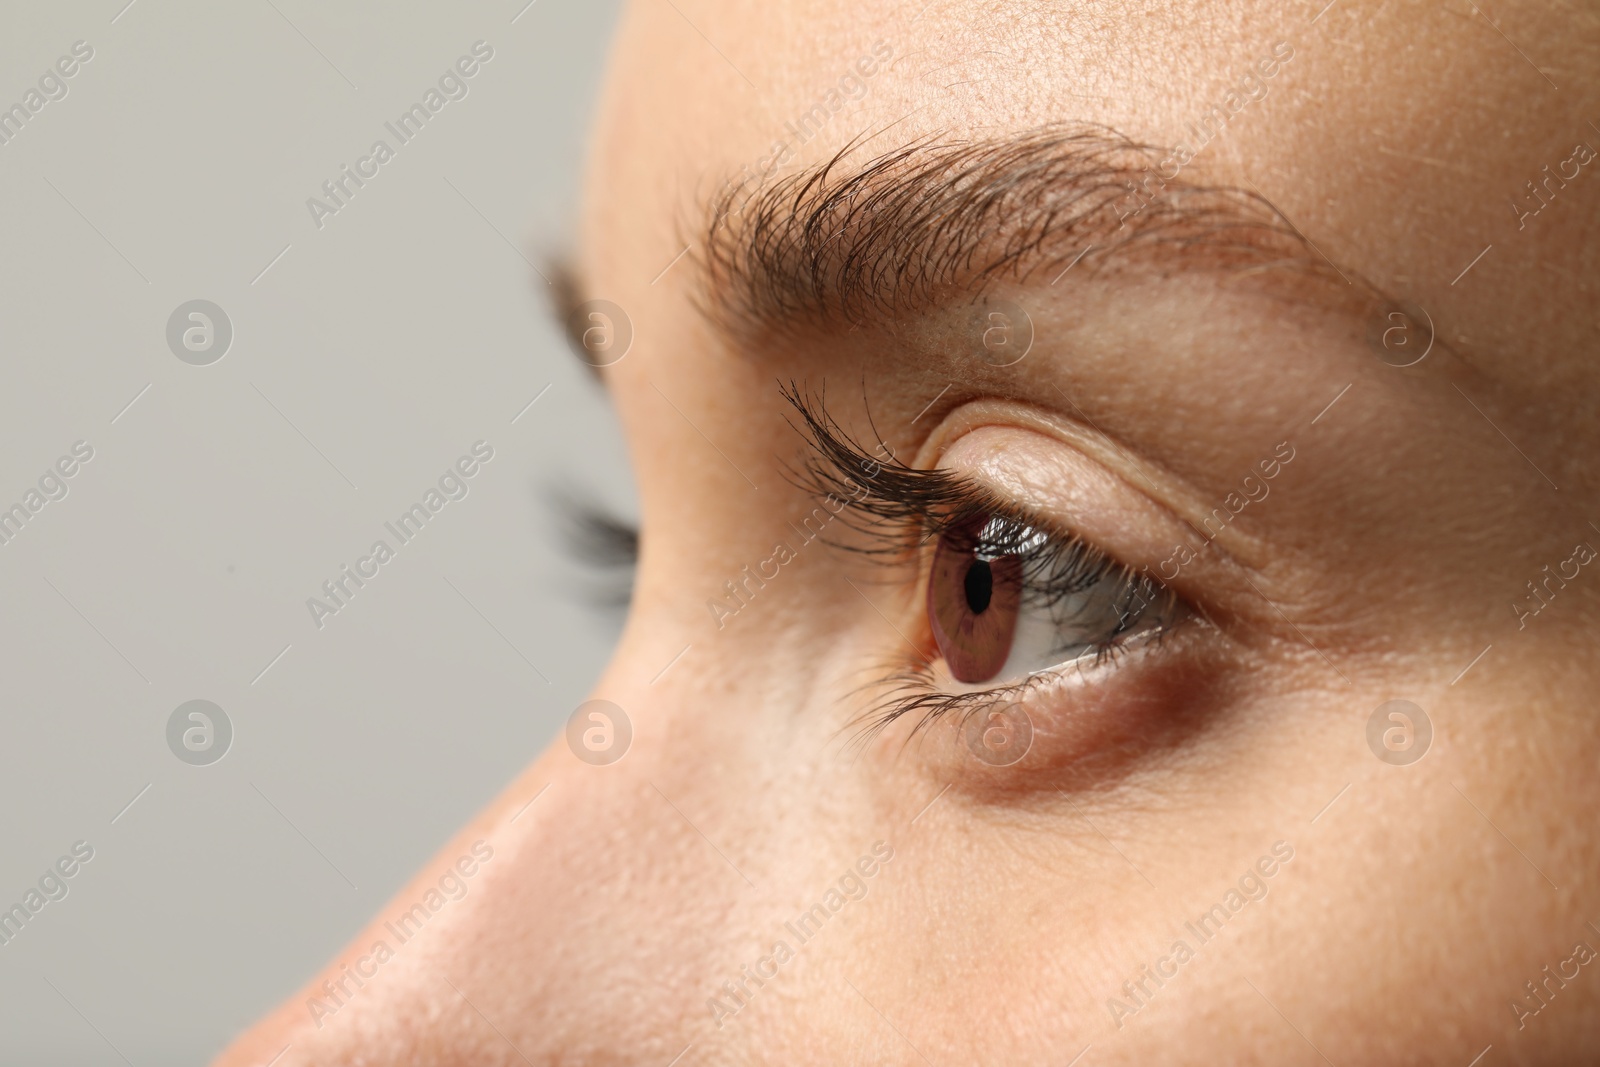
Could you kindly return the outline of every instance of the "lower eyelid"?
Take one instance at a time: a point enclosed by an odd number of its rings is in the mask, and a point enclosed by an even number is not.
[[[1093,656],[1043,672],[1015,685],[959,695],[928,721],[914,720],[923,742],[917,746],[918,757],[929,765],[929,773],[971,793],[1001,798],[1024,793],[1048,794],[1104,787],[1143,768],[1154,770],[1153,758],[1179,755],[1187,743],[1225,712],[1224,687],[1208,683],[1211,674],[1221,668],[1201,632],[1187,629],[1131,641],[1105,663]],[[974,716],[1004,705],[1020,705],[1028,720],[1032,739],[1027,754],[1016,763],[997,766],[975,754],[964,726]]]
[[[901,688],[874,709],[875,721],[932,706],[936,708],[934,715],[961,714],[988,703],[1012,701],[1027,696],[1033,699],[1051,699],[1051,692],[1061,683],[1093,685],[1109,684],[1123,657],[1134,654],[1150,655],[1172,630],[1170,626],[1148,628],[1117,636],[1110,641],[1091,642],[1066,650],[1045,665],[1028,671],[1014,655],[994,679],[981,683],[965,683],[954,680],[941,659],[921,660],[913,669],[894,673]],[[1051,623],[1035,620],[1035,636],[1042,635]],[[927,725],[919,720],[918,730]]]

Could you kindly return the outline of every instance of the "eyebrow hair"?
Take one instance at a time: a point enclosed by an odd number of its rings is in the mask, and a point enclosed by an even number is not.
[[[710,203],[697,257],[701,277],[695,301],[713,322],[736,337],[756,337],[804,324],[823,330],[866,325],[875,316],[894,318],[929,308],[963,290],[975,299],[999,279],[1028,284],[1040,276],[1057,279],[1069,264],[1095,271],[1139,253],[1154,253],[1160,265],[1236,271],[1282,267],[1349,282],[1263,195],[1234,187],[1203,184],[1184,178],[1178,151],[1135,141],[1103,126],[1057,124],[1001,138],[951,140],[931,136],[852,165],[849,161],[865,140],[857,139],[824,163],[772,180],[731,181]]]

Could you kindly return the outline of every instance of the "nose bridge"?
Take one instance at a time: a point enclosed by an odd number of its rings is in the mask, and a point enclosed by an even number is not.
[[[727,758],[685,762],[683,748],[654,727],[671,721],[672,698],[629,694],[635,736],[622,758],[603,764],[577,758],[565,733],[511,786],[446,846],[327,966],[220,1060],[221,1065],[262,1064],[283,1053],[278,1067],[359,1062],[394,1066],[471,1056],[471,1063],[520,1064],[668,1062],[690,1038],[661,1053],[692,1020],[725,943],[739,940],[757,889],[743,869],[755,823],[737,803],[724,802],[724,786],[738,777]],[[594,731],[605,725],[585,714],[578,720]],[[587,1048],[592,1058],[571,1058]]]
[[[569,899],[579,917],[560,931],[584,960],[582,1000],[598,1012],[617,1004],[605,991],[636,984],[641,993],[618,1026],[631,1036],[621,1047],[668,1064],[691,1043],[697,1051],[683,1062],[764,1062],[777,1049],[818,1049],[801,1031],[828,1026],[840,975],[869,976],[873,963],[845,967],[851,946],[891,945],[894,923],[883,920],[901,898],[908,860],[890,866],[914,813],[884,809],[878,755],[861,757],[832,702],[851,664],[753,617],[747,628],[696,639],[686,655],[655,640],[624,645],[594,692],[631,710],[634,734],[632,751],[610,767],[589,766],[556,748],[549,754],[568,800],[546,811],[545,843],[559,840],[562,854],[593,857],[590,889]]]
[[[634,653],[625,644],[590,698],[575,709],[567,727],[502,804],[506,859],[502,888],[482,902],[485,947],[493,940],[520,942],[524,958],[538,961],[539,972],[518,997],[524,1017],[538,1015],[544,1022],[535,1040],[566,1049],[581,1047],[603,1029],[607,1050],[670,1061],[690,1038],[664,1048],[696,1020],[730,945],[745,942],[767,910],[772,801],[757,730],[739,718],[738,699],[748,691],[738,683],[718,682],[710,655],[692,666],[689,653],[658,663],[653,647]],[[626,738],[626,752],[599,751]]]
[[[604,861],[628,872],[629,879],[663,879],[716,896],[724,886],[748,885],[737,857],[755,850],[761,835],[761,811],[767,800],[762,709],[750,683],[724,657],[742,655],[732,644],[703,639],[682,646],[663,660],[658,641],[645,642],[636,650],[625,643],[588,700],[575,711],[568,727],[539,761],[575,799],[570,822],[547,831],[579,847],[570,837],[576,825],[587,825],[587,836],[611,849]],[[614,745],[626,737],[626,752],[597,753],[591,749],[609,740]]]
[[[504,888],[480,902],[485,926],[523,939],[523,952],[540,963],[540,975],[524,994],[524,1008],[547,1016],[546,1024],[580,1041],[600,1019],[615,1047],[655,1057],[664,1038],[700,1018],[708,984],[714,987],[730,945],[743,945],[773,914],[773,887],[784,882],[775,837],[786,834],[792,848],[803,840],[808,819],[792,799],[816,790],[795,790],[789,778],[812,775],[815,763],[783,748],[774,724],[793,717],[764,698],[761,666],[769,656],[757,638],[679,626],[678,603],[670,610],[643,598],[607,670],[538,760],[488,813],[505,842]],[[506,915],[520,916],[508,932]]]
[[[755,626],[718,634],[675,602],[641,603],[606,670],[587,698],[570,710],[543,754],[462,830],[312,979],[218,1062],[229,1066],[266,1063],[282,1051],[277,1067],[355,1062],[399,1065],[434,1060],[518,1064],[670,1062],[705,1024],[705,1000],[767,941],[788,906],[781,898],[787,886],[812,882],[785,867],[803,863],[819,830],[806,797],[818,798],[818,759],[793,740],[797,695],[766,693],[774,649]]]

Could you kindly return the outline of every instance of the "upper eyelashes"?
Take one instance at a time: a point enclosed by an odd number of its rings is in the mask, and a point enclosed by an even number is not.
[[[864,541],[840,547],[871,554],[903,555],[937,537],[946,537],[984,560],[1015,559],[1021,567],[1021,585],[1032,597],[1051,605],[1113,577],[1125,588],[1128,602],[1140,611],[1172,596],[1159,581],[1110,558],[1106,553],[1073,534],[1052,532],[1045,522],[990,490],[948,469],[912,469],[890,456],[883,460],[869,454],[830,417],[821,398],[809,399],[791,385],[783,394],[800,415],[812,453],[796,481],[812,494],[851,499],[851,506],[839,514],[840,521],[866,536]]]
[[[796,481],[816,494],[851,498],[839,519],[863,536],[844,548],[907,562],[925,555],[927,542],[936,541],[927,567],[926,624],[944,671],[932,663],[908,664],[897,674],[901,689],[875,711],[867,730],[872,733],[912,710],[924,713],[914,732],[951,711],[970,712],[1014,699],[1071,665],[1104,662],[1135,637],[1159,637],[1188,614],[1176,596],[1146,572],[1134,570],[1074,534],[1052,531],[1048,525],[991,490],[947,469],[920,470],[869,454],[829,416],[820,398],[813,401],[792,386],[783,393],[799,414],[812,451]]]

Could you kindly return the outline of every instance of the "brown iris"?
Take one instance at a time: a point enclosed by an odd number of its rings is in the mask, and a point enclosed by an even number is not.
[[[984,519],[942,534],[935,551],[928,591],[928,613],[933,635],[953,677],[959,682],[974,683],[987,681],[1000,672],[1009,655],[1021,600],[1022,566],[1015,556],[990,557],[981,552],[980,533],[985,523]]]

